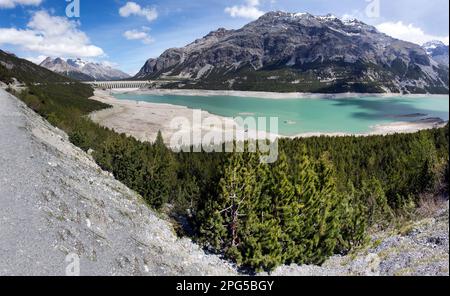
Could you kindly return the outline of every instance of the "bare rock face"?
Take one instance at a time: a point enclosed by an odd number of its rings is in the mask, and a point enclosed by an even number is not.
[[[443,67],[429,57],[421,46],[395,39],[379,32],[375,28],[357,20],[342,20],[331,15],[323,16],[315,16],[305,13],[270,12],[238,30],[218,29],[182,48],[169,49],[156,59],[149,59],[136,76],[139,79],[174,77],[192,80],[187,87],[200,88],[250,90],[265,90],[330,92],[353,91],[384,92],[417,92],[448,93],[448,68]],[[280,77],[276,80],[279,90],[266,81],[275,74]]]

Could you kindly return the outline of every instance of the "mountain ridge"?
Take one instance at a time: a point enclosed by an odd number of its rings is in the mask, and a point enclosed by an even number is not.
[[[80,59],[72,59],[54,58],[48,57],[39,65],[57,73],[62,74],[73,79],[84,81],[105,80],[120,80],[130,78],[130,75],[106,65],[99,63],[87,62]]]
[[[386,92],[407,93],[448,93],[448,70],[430,58],[421,46],[393,38],[381,33],[374,27],[355,19],[342,20],[332,15],[316,16],[306,13],[269,12],[239,29],[235,30],[218,29],[182,48],[172,48],[167,50],[156,59],[152,58],[147,61],[134,79],[147,79],[172,78],[180,81],[165,86],[172,88],[190,88],[234,90],[316,92],[365,92],[382,93]]]
[[[440,64],[448,67],[449,65],[449,46],[444,44],[442,41],[433,40],[424,44],[422,47],[426,50],[427,54],[434,60]]]

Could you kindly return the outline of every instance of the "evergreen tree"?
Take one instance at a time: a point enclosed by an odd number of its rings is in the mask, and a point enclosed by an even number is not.
[[[392,220],[394,214],[388,203],[388,201],[380,181],[375,178],[373,178],[366,181],[363,181],[361,189],[359,191],[359,196],[358,200],[365,203],[365,214],[367,221],[368,225],[371,226],[375,224],[379,224],[380,226],[384,226]]]
[[[280,152],[278,160],[274,165],[271,171],[268,195],[272,197],[273,202],[271,211],[274,218],[276,218],[281,228],[282,232],[280,237],[284,252],[283,253],[283,262],[294,262],[302,254],[302,246],[296,242],[295,237],[300,233],[300,216],[301,202],[296,195],[296,188],[292,181],[292,177],[289,176],[290,170],[286,155],[284,152]]]
[[[321,264],[327,257],[333,254],[340,236],[339,223],[340,214],[339,211],[339,196],[337,192],[333,169],[328,159],[324,155],[317,164],[317,173],[315,173],[308,168],[309,162],[305,157],[301,166],[306,170],[302,173],[304,180],[314,180],[316,184],[314,185],[306,183],[302,184],[307,190],[303,190],[302,198],[304,202],[304,206],[302,210],[302,219],[301,224],[303,233],[302,236],[302,242],[305,246],[304,254],[304,258],[305,263]],[[311,174],[311,178],[306,176]]]
[[[366,230],[368,225],[367,218],[367,209],[363,200],[363,196],[357,192],[352,183],[347,184],[347,192],[343,193],[343,197],[341,199],[339,212],[341,213],[340,222],[341,227],[339,241],[338,239],[337,251],[343,254],[347,253],[355,247],[365,244],[366,239]]]
[[[291,238],[297,247],[298,252],[293,256],[293,261],[299,264],[309,262],[308,258],[312,258],[315,247],[315,245],[312,239],[317,231],[317,219],[319,203],[319,196],[316,188],[317,176],[314,171],[313,166],[308,156],[307,157],[304,147],[297,155],[296,158],[298,165],[295,166],[299,169],[294,173],[294,179],[296,198],[300,211],[299,220],[296,227],[291,233]]]
[[[248,266],[258,271],[268,270],[269,271],[284,263],[286,255],[285,254],[286,250],[283,248],[283,244],[286,244],[286,238],[281,227],[278,222],[278,220],[268,214],[262,213],[251,212],[246,222],[246,226],[243,232],[243,238],[239,249],[241,253],[241,260],[243,265]]]
[[[256,178],[250,168],[244,161],[243,153],[233,153],[228,162],[223,169],[223,177],[219,183],[220,193],[216,200],[210,201],[204,211],[206,215],[206,224],[201,229],[202,234],[210,238],[215,242],[220,242],[221,248],[230,249],[235,252],[240,243],[240,239],[239,234],[243,225],[243,220],[248,214],[249,205],[251,205],[254,192]],[[226,228],[226,235],[223,235],[224,231]]]
[[[281,198],[273,195],[271,191],[274,187],[274,179],[269,164],[259,163],[259,154],[254,154],[249,161],[254,169],[256,177],[256,188],[254,197],[249,209],[242,237],[240,248],[242,255],[243,264],[259,271],[266,270],[271,270],[277,266],[285,262],[287,252],[286,247],[289,242],[289,237],[283,230],[283,226],[280,220],[286,214],[286,210]]]

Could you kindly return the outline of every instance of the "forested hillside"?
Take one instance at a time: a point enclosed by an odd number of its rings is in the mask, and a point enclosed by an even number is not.
[[[143,143],[99,126],[85,117],[88,113],[108,106],[88,99],[93,93],[89,86],[78,84],[67,85],[50,83],[37,85],[28,82],[28,90],[16,94],[34,110],[68,133],[72,142],[86,151],[93,149],[92,155],[101,167],[113,173],[116,178],[142,195],[149,205],[169,213],[179,225],[179,234],[187,234],[211,250],[225,254],[230,259],[251,270],[271,270],[280,264],[299,263],[321,264],[326,258],[335,253],[346,253],[365,242],[367,230],[372,227],[386,227],[412,212],[421,195],[448,194],[448,150],[449,142],[448,127],[411,134],[384,136],[356,137],[319,137],[304,139],[284,139],[279,142],[280,156],[275,164],[260,164],[258,154],[246,153],[174,153],[165,146],[160,134],[155,143]],[[15,75],[7,70],[5,76]]]
[[[13,55],[0,50],[0,81],[7,83],[11,83],[13,77],[19,81],[23,83],[43,83],[66,82],[74,82],[73,80],[55,73],[51,71],[41,67],[31,62],[17,57]]]

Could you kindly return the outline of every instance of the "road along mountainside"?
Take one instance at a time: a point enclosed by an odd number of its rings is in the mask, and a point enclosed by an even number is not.
[[[75,266],[77,255],[80,260],[80,275],[235,275],[233,267],[216,256],[208,255],[190,240],[177,238],[171,226],[146,206],[141,198],[106,172],[102,171],[88,155],[70,143],[66,134],[50,125],[16,98],[0,88],[0,275],[66,275],[66,268],[70,274],[77,271]]]

